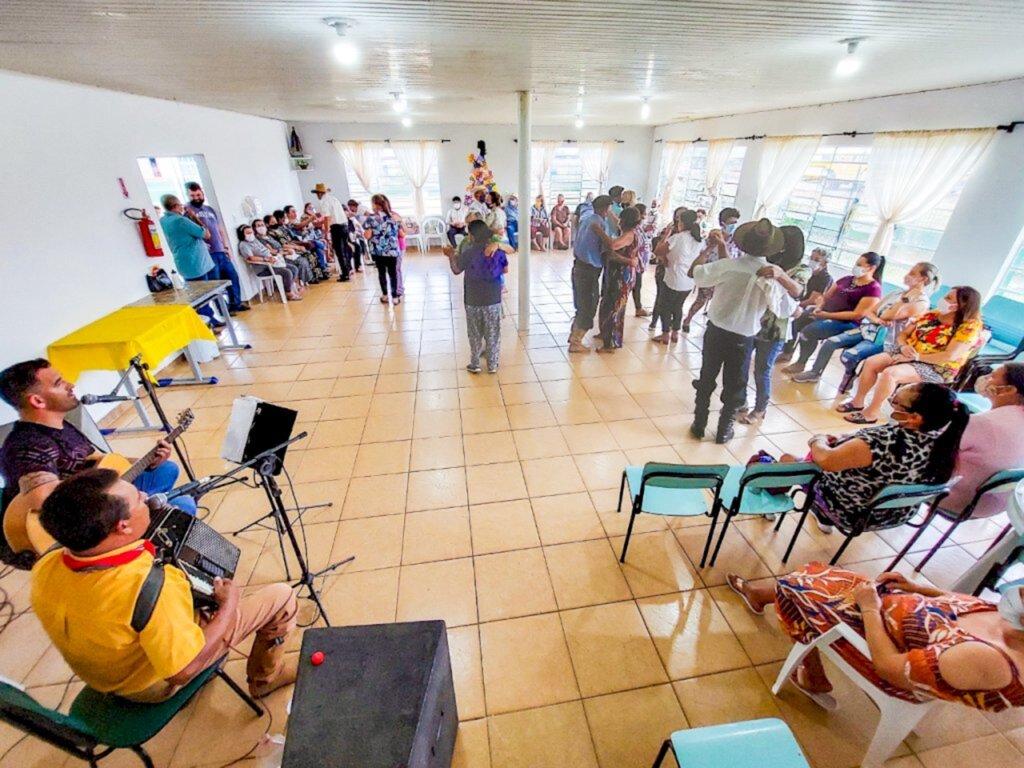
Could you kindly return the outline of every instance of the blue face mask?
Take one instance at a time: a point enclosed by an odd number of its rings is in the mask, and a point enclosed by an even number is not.
[[[733,235],[739,223],[735,223],[725,225],[723,229],[727,235]]]

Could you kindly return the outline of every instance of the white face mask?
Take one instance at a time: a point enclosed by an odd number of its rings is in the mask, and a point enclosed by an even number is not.
[[[259,226],[255,228],[255,232],[260,235],[262,235],[266,233],[266,227],[264,226]]]
[[[1021,597],[1021,583],[1013,583],[1004,587],[998,605],[998,610],[1002,618],[1015,629],[1024,630],[1024,602]]]
[[[249,233],[245,235],[245,240],[251,242],[255,241],[255,235],[251,233]]]
[[[854,266],[851,271],[853,276],[856,278],[862,278],[868,273],[868,269],[866,267],[858,266]]]
[[[956,311],[957,307],[949,302],[947,299],[943,298],[937,304],[937,311],[941,314],[950,314]]]

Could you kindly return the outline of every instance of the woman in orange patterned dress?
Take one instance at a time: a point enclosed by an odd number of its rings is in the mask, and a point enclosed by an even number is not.
[[[795,642],[808,643],[842,621],[866,639],[872,658],[868,659],[843,641],[834,648],[865,677],[889,694],[910,701],[941,699],[992,712],[1024,705],[1024,622],[1024,603],[1020,585],[1009,586],[998,605],[975,597],[946,592],[911,582],[897,572],[884,573],[875,580],[840,568],[817,563],[811,563],[779,579],[775,585],[751,584],[733,573],[728,576],[729,586],[744,600],[751,611],[759,615],[773,602],[782,625]],[[837,706],[817,650],[810,652],[792,676],[799,689],[826,710]]]

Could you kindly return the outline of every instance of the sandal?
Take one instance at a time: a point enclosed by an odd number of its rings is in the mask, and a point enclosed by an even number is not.
[[[836,412],[843,414],[858,412],[863,410],[863,406],[857,406],[853,405],[852,401],[848,401],[835,408]]]
[[[385,304],[389,303],[389,299],[387,296],[383,296],[381,297],[380,298],[380,303]]]
[[[798,667],[790,676],[790,680],[796,688],[813,702],[826,711],[834,711],[838,709],[838,703],[835,698],[831,693],[813,691],[801,684],[799,679],[802,668]]]
[[[730,589],[742,599],[750,612],[756,615],[764,615],[765,611],[763,607],[759,610],[755,609],[748,596],[742,588],[748,582],[740,577],[733,574],[727,574],[727,583]]]
[[[879,419],[868,419],[860,410],[855,412],[848,413],[844,417],[845,420],[853,424],[862,425],[872,425],[877,423]]]

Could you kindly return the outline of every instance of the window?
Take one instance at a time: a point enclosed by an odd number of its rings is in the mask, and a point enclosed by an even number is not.
[[[1024,242],[1022,242],[1007,271],[996,290],[996,294],[1015,301],[1024,303]]]
[[[714,215],[723,208],[735,206],[735,200],[744,162],[746,151],[746,146],[734,146],[731,151],[730,156],[722,176],[718,192],[718,197],[715,207]]]
[[[707,152],[707,144],[690,144],[685,150],[679,166],[670,201],[670,209],[685,206],[691,208],[709,208],[713,201],[710,195],[706,194],[705,187]],[[668,175],[663,161],[658,188],[663,190],[668,181]]]
[[[187,203],[189,199],[185,189],[185,183],[196,181],[206,187],[210,186],[203,176],[200,166],[201,156],[191,156],[138,158],[137,162],[152,203],[158,218],[164,212],[160,200],[166,194],[173,194],[183,202]]]
[[[588,176],[583,169],[579,146],[561,145],[556,150],[552,161],[550,173],[545,185],[547,196],[545,203],[549,209],[554,205],[558,194],[564,195],[567,206],[573,209],[580,203],[588,192],[597,195],[599,191],[599,181]],[[539,192],[535,176],[531,182],[531,195],[534,200]]]
[[[345,169],[350,197],[358,200],[368,206],[372,193],[380,192],[388,197],[395,213],[404,217],[416,218],[415,191],[398,162],[392,149],[388,144],[383,144],[377,157],[377,178],[380,189],[372,192],[364,189],[357,176],[346,162]],[[438,171],[436,162],[429,174],[423,189],[426,216],[441,216],[442,211]]]

